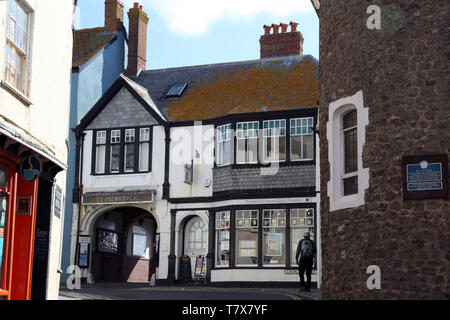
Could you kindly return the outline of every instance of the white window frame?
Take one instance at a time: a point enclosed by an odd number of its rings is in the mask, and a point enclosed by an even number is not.
[[[110,159],[109,163],[110,167],[109,167],[111,175],[112,174],[116,174],[120,173],[120,160],[121,156],[120,154],[121,134],[121,130],[119,129],[117,130],[111,130],[110,145]],[[113,158],[112,153],[113,147],[117,146],[118,144],[119,148],[119,170],[117,171],[113,171],[112,168],[112,164]]]
[[[230,265],[231,256],[232,252],[230,247],[231,243],[231,211],[224,211],[220,212],[216,212],[216,216],[215,237],[215,248],[216,248],[215,252],[216,258],[215,256],[214,267],[217,268],[228,268]],[[218,256],[220,253],[218,249],[217,251],[217,245],[220,241],[228,241],[229,250],[229,263],[225,265],[217,265]],[[219,237],[220,232],[224,231],[229,230],[228,234],[229,238],[226,240],[220,240]],[[227,215],[227,218],[223,219],[222,218],[223,213]]]
[[[263,150],[262,154],[263,162],[266,163],[286,162],[288,149],[286,145],[287,143],[286,139],[287,135],[286,130],[287,132],[286,119],[275,119],[271,120],[267,120],[263,121],[263,138],[262,140]],[[277,140],[273,138],[279,138],[276,144],[278,147],[277,160],[266,159],[266,138],[269,138],[275,141]],[[280,153],[279,146],[280,148],[279,140],[284,137],[285,143],[285,159],[280,161],[279,157]],[[276,123],[276,121],[284,122],[284,127],[275,128],[270,128],[270,123]],[[269,128],[265,128],[265,123],[269,123]],[[284,128],[284,134],[280,133],[282,128]]]
[[[290,137],[289,135],[290,143],[290,158],[291,162],[296,162],[309,161],[314,160],[314,130],[313,132],[314,124],[314,118],[312,117],[305,117],[301,118],[294,118],[290,119]],[[292,157],[292,137],[298,137],[298,136],[302,137],[301,146],[301,158],[299,159],[293,160]],[[310,135],[312,136],[313,144],[313,149],[312,158],[304,158],[303,149],[304,140],[303,139],[304,136],[308,136]],[[311,129],[308,125],[308,127],[311,131],[311,133],[308,131],[305,135],[302,130],[304,127],[302,123],[305,118],[309,123],[309,120],[313,120],[312,121]],[[295,122],[298,120],[302,121],[301,122],[300,131],[302,132],[298,133],[293,133],[293,128],[299,128],[297,125],[293,126],[292,124],[293,120]]]
[[[237,122],[236,125],[236,139],[237,139],[235,148],[236,150],[236,163],[239,164],[257,164],[258,162],[259,154],[258,156],[259,129],[260,131],[259,125],[259,121],[249,121],[247,122]],[[238,150],[239,146],[238,140],[256,140],[257,149],[256,152],[256,161],[253,161],[247,160],[243,162],[239,162],[239,154]],[[257,124],[257,129],[248,129],[248,124]],[[246,157],[244,158],[248,159],[249,150],[248,146],[248,142],[247,141],[246,146],[247,146],[245,151]],[[244,125],[247,124],[247,129],[238,129],[238,128],[240,124]]]
[[[220,126],[217,127],[217,142],[216,163],[218,167],[225,166],[231,164],[231,160],[232,154],[231,152],[232,148],[232,142],[231,137],[232,129],[231,124],[232,123]],[[221,151],[221,144],[223,144],[225,149],[227,141],[228,142],[229,148],[229,153],[230,157],[228,161],[223,160],[225,161],[223,163],[219,162],[222,156]]]
[[[129,172],[133,172],[135,171],[134,164],[133,165],[133,169],[129,170],[129,168],[127,171],[127,156],[128,146],[130,145],[134,148],[134,152],[133,156],[135,157],[136,156],[135,143],[136,138],[135,129],[125,129],[125,133],[124,150],[124,172],[129,173]]]
[[[263,267],[278,267],[286,265],[287,258],[286,249],[288,244],[286,243],[287,235],[287,229],[286,224],[288,223],[287,218],[287,209],[263,209],[262,212],[262,245],[263,246],[262,255]],[[266,251],[266,246],[264,237],[266,233],[271,233],[265,231],[273,228],[280,228],[284,229],[284,238],[282,238],[281,248],[282,252],[282,256],[284,255],[285,262],[280,264],[281,263],[275,264],[265,263]],[[284,213],[284,217],[278,219],[278,213]],[[265,224],[265,220],[269,220],[269,224],[267,227]],[[283,251],[283,244],[285,245],[285,249]],[[284,224],[281,224],[280,221],[284,221]],[[268,214],[268,217],[265,215]],[[272,221],[275,220],[275,223]]]
[[[151,129],[148,127],[145,128],[140,128],[139,133],[139,148],[138,171],[141,172],[146,172],[150,171],[150,162],[149,153],[148,151],[146,155],[142,154],[142,145],[146,143],[146,144],[148,144],[149,151],[151,147],[150,139],[151,133]],[[147,169],[143,170],[141,167],[142,159],[143,157],[147,157]],[[145,131],[148,130],[148,132]]]
[[[31,59],[31,49],[30,51],[32,40],[32,17],[33,11],[26,1],[13,0],[26,14],[26,30],[24,30],[25,35],[24,44],[25,48],[21,48],[15,41],[15,39],[11,39],[8,34],[8,27],[5,25],[5,36],[6,40],[5,51],[5,55],[3,63],[3,72],[6,85],[7,84],[24,96],[28,98],[30,91],[30,81]],[[18,82],[14,85],[6,78],[6,50],[11,47],[17,51],[17,55],[20,56],[21,60],[20,64],[21,70],[18,71],[20,74]],[[9,23],[10,17],[8,13],[9,8],[9,4],[11,0],[7,0],[5,24]]]
[[[363,168],[363,163],[362,154],[365,143],[366,126],[369,124],[368,113],[368,108],[364,108],[363,91],[359,91],[355,95],[340,99],[329,104],[329,120],[327,124],[328,154],[328,158],[330,165],[330,180],[328,183],[328,195],[330,199],[330,212],[348,208],[354,208],[365,204],[365,190],[369,188],[369,168]],[[343,180],[345,176],[344,156],[343,125],[343,116],[348,112],[354,109],[357,111],[357,131],[358,153],[358,193],[346,196],[343,195]]]
[[[239,253],[239,247],[238,230],[252,230],[257,229],[257,236],[255,241],[257,245],[256,249],[256,253],[257,263],[255,264],[241,264],[235,263],[235,267],[249,267],[258,268],[259,263],[258,262],[260,258],[259,255],[259,246],[261,245],[259,242],[259,223],[261,223],[260,218],[260,210],[245,209],[247,210],[236,210],[234,220],[235,218],[235,228],[230,232],[235,232],[235,237],[234,258],[237,263],[237,256]],[[239,212],[243,214],[243,218],[241,218],[244,222],[247,218],[249,221],[249,227],[245,226],[245,222],[241,227],[238,223],[238,216]],[[256,220],[257,225],[252,227],[252,220]],[[252,213],[257,213],[256,218],[252,218]],[[249,213],[249,215],[246,214]]]
[[[96,136],[96,144],[95,153],[96,151],[95,160],[95,174],[104,174],[106,170],[106,142],[107,132],[108,131],[105,130],[101,131],[97,131]],[[101,173],[98,169],[99,146],[104,146],[104,157],[103,170]]]

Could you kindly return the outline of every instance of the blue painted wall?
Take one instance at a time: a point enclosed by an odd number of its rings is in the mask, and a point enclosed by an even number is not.
[[[76,151],[76,140],[75,135],[72,130],[110,87],[124,70],[127,64],[127,57],[128,51],[124,32],[117,32],[117,39],[112,43],[108,45],[88,62],[81,66],[79,72],[72,73],[69,141],[68,168],[66,188],[66,196],[64,220],[63,242],[62,255],[62,271],[61,282],[66,282],[68,275],[66,272],[70,264],[70,246],[73,215],[79,212],[73,212],[72,195],[75,179]]]

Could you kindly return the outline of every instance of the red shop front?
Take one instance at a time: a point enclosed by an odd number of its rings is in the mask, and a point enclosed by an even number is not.
[[[25,181],[18,172],[20,165],[23,160],[13,153],[5,149],[0,148],[0,300],[27,300],[31,298],[32,277],[33,269],[33,254],[35,231],[38,184],[38,179],[31,182]]]

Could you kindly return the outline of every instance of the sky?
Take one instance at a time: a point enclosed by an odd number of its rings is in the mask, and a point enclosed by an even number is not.
[[[314,10],[310,0],[132,0],[122,0],[125,6],[124,25],[128,30],[128,18],[126,13],[132,7],[134,2],[139,2],[149,17],[147,40],[147,69],[157,69],[259,59],[260,55],[260,47],[259,40],[264,31],[263,26],[293,21],[299,23],[298,30],[302,32],[304,39],[304,54],[310,54],[318,59],[319,45],[319,20]],[[78,6],[75,17],[74,24],[77,29],[100,27],[104,25],[104,0],[78,0]]]

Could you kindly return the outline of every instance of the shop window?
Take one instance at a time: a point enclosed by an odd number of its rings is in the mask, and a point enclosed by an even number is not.
[[[236,254],[235,258],[236,266],[258,266],[258,232],[259,220],[258,216],[259,214],[258,210],[236,210]]]
[[[28,95],[28,83],[29,53],[30,21],[30,14],[26,8],[17,0],[8,0],[7,16],[6,21],[6,44],[5,67],[5,80],[23,94]]]
[[[108,230],[98,229],[97,232],[97,250],[102,253],[119,254],[120,252],[120,234],[116,232]]]
[[[291,260],[290,262],[291,266],[296,266],[296,262],[295,257],[298,244],[300,240],[304,238],[304,232],[310,232],[312,241],[314,240],[315,228],[314,213],[314,209],[308,208],[310,209],[291,209],[290,212],[291,248]]]
[[[145,229],[141,227],[135,226],[133,226],[133,256],[144,258],[148,258],[149,253],[148,250],[148,242],[147,233]]]
[[[217,149],[216,162],[218,166],[230,164],[231,162],[231,123],[226,125],[217,127]]]
[[[96,137],[96,154],[95,171],[96,173],[101,174],[105,173],[105,169],[106,147],[106,131],[98,131]]]
[[[258,163],[258,144],[259,126],[259,122],[241,122],[237,124],[236,136],[237,138],[237,163],[239,164]]]
[[[285,265],[286,263],[286,210],[272,209],[270,210],[263,210],[263,238],[264,250],[263,265]]]
[[[286,120],[272,120],[268,121],[264,121],[263,126],[264,126],[263,135],[264,139],[263,142],[264,158],[264,162],[278,162],[286,160]]]
[[[216,266],[221,267],[228,267],[230,262],[230,214],[229,210],[224,212],[217,212],[216,215]]]
[[[314,157],[314,141],[313,122],[313,118],[296,118],[290,120],[290,131],[291,161],[308,160],[312,160]]]

